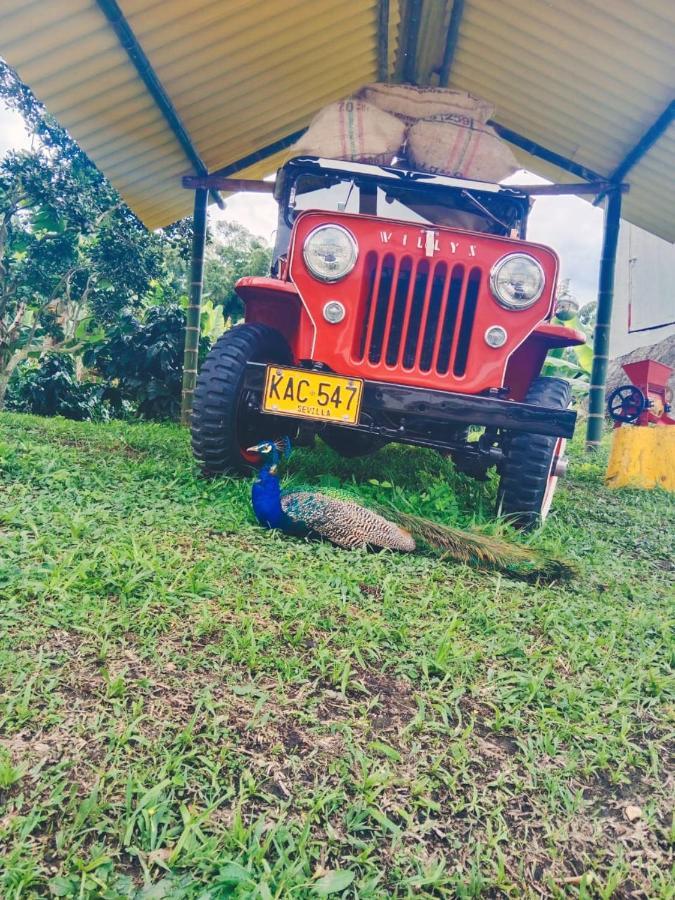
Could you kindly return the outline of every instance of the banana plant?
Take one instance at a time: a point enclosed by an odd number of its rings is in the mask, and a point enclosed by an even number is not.
[[[589,314],[592,303],[580,308],[569,292],[568,285],[564,285],[564,292],[558,299],[558,304],[553,322],[586,334],[586,344],[565,348],[557,348],[549,352],[543,368],[543,374],[566,377],[570,380],[574,391],[581,394],[587,393],[590,380],[593,358],[591,339],[594,316]]]

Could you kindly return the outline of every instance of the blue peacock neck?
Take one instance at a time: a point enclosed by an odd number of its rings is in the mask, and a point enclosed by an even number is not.
[[[269,528],[280,528],[284,525],[285,516],[281,503],[281,491],[278,476],[270,470],[270,465],[265,465],[260,471],[258,477],[252,485],[252,505],[254,513],[260,525]]]

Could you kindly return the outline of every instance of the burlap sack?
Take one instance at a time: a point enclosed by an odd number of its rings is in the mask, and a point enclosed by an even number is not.
[[[380,109],[398,116],[411,125],[415,120],[444,114],[461,114],[469,116],[479,122],[485,123],[494,114],[494,107],[485,101],[464,91],[433,87],[418,87],[413,85],[401,84],[374,83],[366,86],[359,92],[359,96]]]
[[[404,143],[405,135],[405,124],[396,117],[361,100],[347,99],[324,107],[312,121],[307,131],[291,149],[292,156],[308,155],[389,165]]]
[[[517,161],[508,145],[500,139],[492,128],[466,116],[456,115],[443,115],[417,121],[408,131],[407,155],[414,167],[426,172],[491,182],[497,182],[511,174],[519,168]]]

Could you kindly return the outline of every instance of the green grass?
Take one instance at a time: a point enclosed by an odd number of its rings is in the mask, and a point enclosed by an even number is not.
[[[585,460],[579,449],[546,529],[527,540],[576,562],[580,576],[570,584],[541,586],[421,556],[346,552],[261,531],[251,517],[247,481],[199,479],[191,462],[186,433],[172,426],[76,423],[5,414],[0,417],[0,896],[104,898],[344,897],[673,897],[672,732],[673,498],[661,493],[610,492],[602,486],[603,458]],[[321,446],[292,455],[291,480],[326,485],[351,481],[367,500],[396,496],[418,512],[452,524],[488,521],[495,487],[467,481],[435,453],[390,446],[369,460],[345,462]]]

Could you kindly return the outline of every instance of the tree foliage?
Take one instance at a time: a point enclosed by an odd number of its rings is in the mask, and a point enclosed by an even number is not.
[[[82,420],[94,419],[105,420],[109,417],[108,405],[103,402],[104,385],[91,382],[79,382],[76,377],[76,366],[72,355],[51,352],[44,355],[37,365],[24,364],[18,368],[7,393],[6,404],[9,410],[47,416],[59,415],[69,419]]]
[[[0,410],[13,372],[28,358],[37,359],[54,350],[82,355],[106,383],[106,395],[116,410],[133,401],[142,416],[171,416],[177,411],[180,394],[185,299],[192,232],[192,220],[186,219],[154,233],[148,232],[78,145],[46,111],[13,71],[0,60],[0,102],[20,112],[34,140],[31,151],[9,152],[0,162]],[[205,280],[206,309],[202,319],[203,333],[217,336],[227,319],[238,320],[243,311],[233,286],[242,275],[263,274],[270,270],[270,247],[238,224],[220,224],[207,248]],[[67,363],[57,365],[51,356],[37,367],[27,367],[19,379],[25,390],[51,372],[61,388],[75,373]],[[35,397],[21,401],[41,407]]]
[[[129,403],[141,417],[157,419],[177,418],[180,410],[183,347],[185,336],[186,315],[182,308],[173,304],[166,306],[150,306],[142,319],[129,313],[123,315],[109,331],[104,340],[91,346],[84,352],[83,361],[106,385],[103,397],[119,415]],[[201,338],[202,355],[207,351],[209,344],[208,338]]]
[[[64,130],[50,120],[34,97],[5,64],[0,63],[0,99],[21,112],[37,139],[33,151],[9,152],[0,163],[0,407],[12,372],[22,360],[50,349],[74,349],[93,323],[112,324],[125,308],[139,306],[153,278],[161,275],[163,262],[162,237],[149,233]]]
[[[249,275],[269,275],[271,263],[271,248],[265,241],[257,237],[240,224],[229,222],[219,222],[216,227],[213,239],[206,251],[204,276],[205,286],[205,296],[209,298],[215,307],[222,307],[224,318],[236,321],[243,317],[243,304],[234,289],[234,284],[242,277]]]

